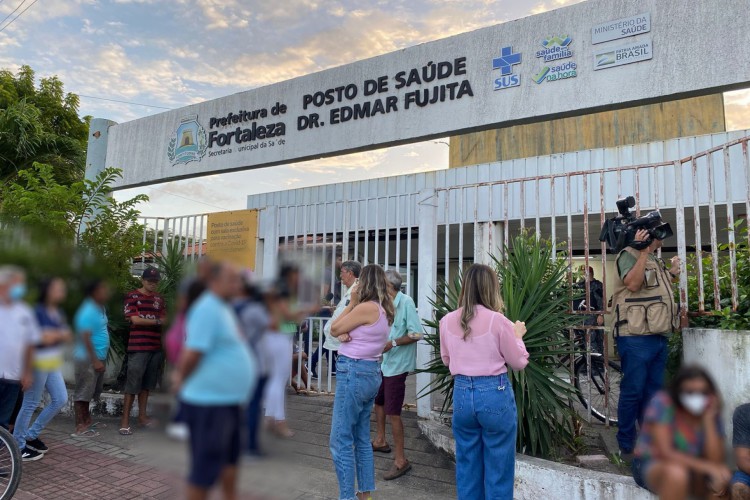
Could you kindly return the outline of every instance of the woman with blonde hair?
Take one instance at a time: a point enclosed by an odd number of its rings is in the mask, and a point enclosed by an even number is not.
[[[367,500],[375,489],[375,478],[373,452],[370,437],[370,416],[381,381],[379,359],[394,319],[394,304],[389,294],[385,271],[378,265],[368,265],[362,269],[357,287],[352,293],[350,303],[331,325],[331,335],[341,341],[337,363],[337,379],[330,442],[330,448],[338,479],[340,500]],[[355,475],[357,486],[355,490]]]
[[[453,408],[453,431],[456,443],[456,472],[458,500],[513,498],[513,493],[517,412],[513,390],[507,374],[508,366],[515,370],[521,370],[527,365],[529,355],[522,340],[527,328],[523,322],[511,323],[501,312],[503,307],[497,275],[490,266],[474,264],[465,273],[459,298],[459,308],[443,317],[440,323],[441,358],[454,377]]]

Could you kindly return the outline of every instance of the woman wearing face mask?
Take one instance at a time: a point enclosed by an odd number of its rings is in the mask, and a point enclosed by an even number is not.
[[[639,485],[657,494],[661,500],[681,500],[693,495],[705,498],[719,498],[725,495],[732,474],[724,463],[724,432],[720,416],[721,405],[718,392],[712,379],[704,369],[697,366],[685,366],[680,369],[667,389],[656,394],[646,410],[632,465],[634,479]]]

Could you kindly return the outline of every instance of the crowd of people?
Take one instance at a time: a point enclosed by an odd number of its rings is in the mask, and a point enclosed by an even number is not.
[[[268,429],[283,439],[295,435],[286,419],[286,396],[297,355],[307,360],[307,352],[294,349],[296,336],[304,334],[305,317],[320,313],[321,303],[307,300],[299,266],[284,263],[276,281],[266,284],[232,265],[203,258],[195,275],[180,285],[173,319],[167,313],[167,302],[158,292],[161,275],[155,267],[144,270],[140,287],[125,295],[123,310],[130,327],[125,364],[124,405],[118,433],[125,436],[157,424],[148,415],[148,398],[164,378],[165,359],[177,405],[170,427],[190,444],[191,465],[188,481],[188,499],[204,499],[218,482],[226,498],[235,498],[240,455],[263,456],[259,433],[264,421]],[[677,325],[671,281],[679,274],[680,260],[673,260],[670,270],[655,255],[662,242],[657,239],[641,250],[626,249],[617,256],[618,281],[611,301],[617,344],[623,368],[617,437],[622,457],[631,462],[635,481],[664,499],[681,499],[691,495],[750,499],[750,403],[735,409],[733,442],[738,470],[733,474],[725,463],[721,396],[707,371],[697,366],[683,366],[667,387],[663,389],[667,336]],[[413,469],[405,450],[402,416],[408,376],[416,370],[416,346],[424,331],[412,298],[403,293],[400,273],[353,261],[337,262],[335,291],[322,292],[330,314],[311,362],[326,357],[336,384],[329,444],[341,500],[367,500],[376,489],[374,453],[393,454],[393,463],[381,479],[394,480]],[[104,280],[91,281],[70,325],[61,307],[66,298],[66,283],[58,277],[41,282],[34,308],[23,302],[28,292],[24,270],[11,266],[0,266],[0,425],[12,429],[25,462],[40,460],[49,450],[39,436],[68,401],[62,373],[65,345],[72,342],[76,384],[72,393],[76,438],[95,438],[106,424],[93,420],[89,405],[101,395],[110,343],[106,306],[112,297],[110,288]],[[523,371],[530,359],[524,343],[525,324],[506,319],[497,274],[489,266],[473,264],[464,271],[457,309],[440,319],[440,355],[454,379],[452,428],[456,443],[456,478],[458,499],[513,498],[517,423],[516,401],[508,370]],[[590,311],[604,308],[598,283],[589,268]],[[604,322],[594,312],[584,319],[594,330]],[[45,391],[49,393],[50,403],[33,419]],[[134,401],[138,402],[137,428],[130,423]],[[371,414],[375,415],[375,438],[371,439]],[[312,379],[318,377],[316,364],[310,363]],[[386,436],[389,422],[393,446]],[[638,232],[636,242],[648,236]]]

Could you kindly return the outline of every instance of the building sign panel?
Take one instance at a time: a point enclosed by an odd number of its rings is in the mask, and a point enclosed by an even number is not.
[[[596,51],[594,55],[594,70],[606,69],[633,63],[652,59],[653,55],[651,39],[640,41],[616,47],[606,48],[602,48]]]
[[[645,13],[625,18],[612,21],[594,26],[591,31],[592,35],[592,44],[597,44],[628,37],[647,33],[651,31],[651,13]]]
[[[750,30],[746,29],[746,0],[722,0],[722,9],[684,9],[684,0],[591,0],[553,11],[419,45],[361,61],[113,126],[108,130],[106,166],[124,170],[117,189],[212,174],[298,162],[470,132],[578,114],[608,106],[626,106],[676,95],[689,96],[750,86],[750,68],[747,53],[736,48],[750,46]],[[650,17],[663,21],[648,39],[614,49],[573,45],[591,36],[593,26],[611,26],[594,34],[596,41],[650,31]],[[652,42],[665,57],[656,64],[626,64],[652,58]],[[620,66],[616,80],[594,70]],[[686,32],[692,35],[689,51],[683,46]],[[646,11],[641,14],[613,22],[609,20]]]
[[[254,270],[256,257],[256,246],[258,235],[258,210],[241,210],[237,211],[220,212],[208,214],[208,225],[206,255],[214,261],[228,261],[244,269]]]

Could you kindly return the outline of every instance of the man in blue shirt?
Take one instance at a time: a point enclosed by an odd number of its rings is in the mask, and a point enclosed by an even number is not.
[[[73,396],[76,422],[74,437],[93,437],[98,435],[97,431],[91,427],[92,423],[89,407],[91,399],[98,400],[102,390],[105,368],[105,363],[108,353],[110,340],[107,326],[108,320],[104,307],[110,297],[110,288],[103,280],[96,280],[86,288],[87,297],[79,308],[74,318],[75,336],[74,352],[76,388]]]
[[[405,396],[406,378],[416,367],[416,343],[421,337],[423,330],[413,299],[401,292],[402,278],[398,272],[390,270],[385,272],[389,285],[389,293],[394,302],[395,316],[388,340],[384,348],[381,368],[383,380],[375,402],[375,411],[377,419],[377,435],[373,443],[373,451],[388,453],[392,450],[385,439],[385,421],[387,415],[390,420],[395,449],[394,463],[390,470],[382,476],[386,480],[392,480],[402,476],[412,468],[405,456],[404,445],[404,430],[401,414]]]
[[[190,431],[190,445],[192,461],[188,490],[188,499],[206,499],[213,485],[220,479],[225,496],[233,499],[236,495],[237,467],[240,451],[240,427],[242,407],[248,400],[257,380],[255,360],[242,336],[237,318],[230,302],[234,298],[240,296],[242,283],[238,270],[229,264],[213,264],[208,284],[208,289],[192,307],[187,318],[185,348],[173,377],[173,385],[179,392],[185,419]]]

